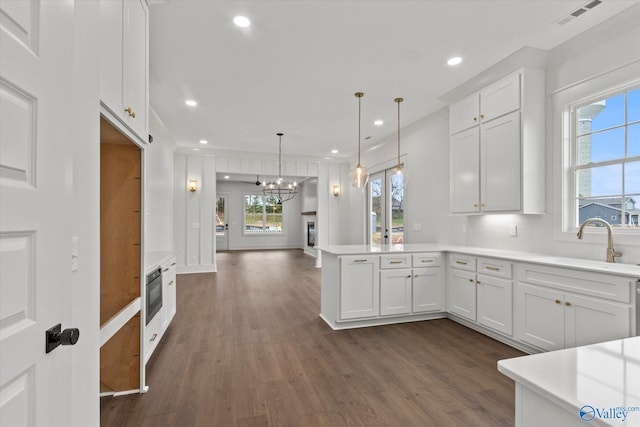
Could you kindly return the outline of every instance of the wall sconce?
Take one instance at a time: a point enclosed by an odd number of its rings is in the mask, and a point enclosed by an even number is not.
[[[189,180],[188,183],[187,187],[190,192],[194,192],[197,190],[198,186],[198,181],[196,180]]]
[[[334,197],[338,197],[340,194],[340,186],[338,185],[334,185],[332,188],[332,192]]]

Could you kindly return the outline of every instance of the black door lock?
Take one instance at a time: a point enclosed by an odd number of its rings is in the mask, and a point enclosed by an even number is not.
[[[49,353],[60,345],[75,345],[79,338],[79,329],[75,328],[69,328],[62,331],[61,324],[57,324],[45,332],[45,347],[46,353]]]

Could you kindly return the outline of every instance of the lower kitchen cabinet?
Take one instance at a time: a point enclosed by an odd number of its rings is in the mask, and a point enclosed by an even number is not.
[[[447,311],[455,314],[472,321],[476,321],[477,316],[476,307],[476,273],[454,268],[449,268],[447,282]]]
[[[418,269],[413,269],[412,288],[413,292],[412,305],[412,311],[415,313],[430,312],[441,312],[445,310],[444,303],[444,280],[441,268],[420,268]]]
[[[380,316],[389,315],[410,314],[412,307],[412,271],[409,269],[400,269],[398,270],[384,270],[380,272]]]
[[[631,319],[632,306],[628,304],[623,304],[561,291],[554,289],[523,283],[518,283],[516,291],[516,307],[519,307],[519,315],[520,331],[517,338],[522,341],[548,351],[578,346],[627,337],[631,335]]]
[[[344,256],[340,257],[340,320],[374,317],[380,315],[379,257],[378,255],[363,255],[361,256]]]
[[[512,335],[513,329],[512,311],[513,303],[512,291],[513,281],[479,274],[477,276],[477,319],[478,323],[508,335]]]
[[[162,274],[163,300],[162,321],[162,331],[166,330],[176,313],[176,257],[172,256],[161,264]]]

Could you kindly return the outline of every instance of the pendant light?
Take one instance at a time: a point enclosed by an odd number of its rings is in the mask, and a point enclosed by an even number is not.
[[[367,169],[361,165],[360,160],[361,129],[361,99],[364,95],[364,92],[356,92],[355,95],[358,99],[358,158],[356,167],[352,170],[350,175],[351,183],[358,188],[364,188],[369,180],[369,173]]]
[[[406,187],[408,180],[408,175],[406,169],[402,164],[400,158],[400,104],[403,100],[403,98],[399,97],[393,100],[397,103],[398,117],[397,142],[397,165],[395,171],[395,175],[402,175],[402,181],[403,187]]]
[[[293,199],[298,192],[298,185],[295,180],[291,183],[285,183],[282,177],[281,161],[282,153],[282,139],[283,133],[277,133],[279,140],[278,177],[276,181],[266,182],[266,181],[262,183],[263,194],[268,197],[272,197],[276,199],[278,204]]]

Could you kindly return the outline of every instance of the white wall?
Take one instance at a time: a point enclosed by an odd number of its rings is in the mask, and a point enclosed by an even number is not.
[[[401,152],[406,154],[406,164],[410,177],[406,191],[405,234],[407,243],[435,242],[531,252],[538,252],[561,256],[603,260],[606,246],[606,236],[590,236],[584,240],[561,238],[554,234],[554,226],[559,220],[561,206],[554,196],[557,186],[561,185],[560,178],[561,171],[554,163],[557,139],[553,134],[551,125],[553,116],[551,101],[552,93],[595,76],[640,60],[640,51],[637,47],[640,39],[640,7],[636,7],[623,16],[618,16],[549,52],[550,61],[547,70],[547,122],[546,155],[548,170],[546,187],[547,215],[499,215],[455,216],[449,214],[449,178],[448,111],[447,107],[402,129]],[[362,153],[362,163],[374,173],[395,157],[395,136],[378,143],[375,149]],[[364,205],[364,196],[353,193],[350,201],[351,229],[348,243],[362,243],[361,231],[364,215],[360,216]],[[640,235],[633,239],[623,239],[614,246],[624,253],[618,261],[626,263],[640,263]],[[509,237],[509,227],[512,223],[518,226],[518,237]],[[328,222],[333,223],[339,219],[333,214]],[[407,96],[405,102],[416,102]],[[423,231],[413,230],[418,224]]]
[[[166,129],[163,123],[154,110],[150,107],[150,133],[155,140],[144,148],[146,161],[145,168],[146,179],[145,220],[145,252],[168,251],[174,251],[174,213],[175,209],[174,196],[174,151],[176,146],[174,138]]]
[[[175,205],[175,249],[177,257],[177,273],[216,272],[215,255],[215,238],[214,229],[216,188],[215,161],[214,157],[192,154],[176,153],[174,157],[175,173],[174,185]],[[198,180],[198,188],[197,192],[190,192],[187,188],[188,180]]]
[[[229,194],[227,220],[229,227],[228,236],[229,250],[260,249],[303,248],[303,243],[300,222],[303,197],[299,194],[291,200],[283,203],[283,234],[243,235],[244,195],[254,194],[262,195],[261,187],[251,184],[236,182],[217,181],[217,194]]]

